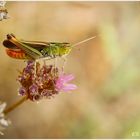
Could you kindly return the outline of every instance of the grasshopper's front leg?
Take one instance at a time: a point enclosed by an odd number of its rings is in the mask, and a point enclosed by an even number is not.
[[[16,37],[12,34],[8,34],[7,37],[8,40],[14,44],[20,49],[26,53],[27,55],[28,56],[33,59],[35,60],[36,59],[43,57],[43,55],[37,50],[29,46],[22,43],[22,42],[15,38]]]

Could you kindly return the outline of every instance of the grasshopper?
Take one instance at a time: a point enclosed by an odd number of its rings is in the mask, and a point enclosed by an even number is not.
[[[8,34],[7,37],[7,39],[3,41],[3,45],[7,48],[6,51],[9,56],[13,58],[22,59],[30,59],[35,60],[44,58],[47,59],[53,59],[57,57],[60,57],[68,55],[72,49],[72,48],[76,46],[92,39],[96,37],[97,36],[94,36],[90,38],[84,40],[73,45],[72,45],[69,43],[65,42],[61,43],[57,42],[48,42],[32,41],[20,40],[15,37],[16,36],[12,34]]]

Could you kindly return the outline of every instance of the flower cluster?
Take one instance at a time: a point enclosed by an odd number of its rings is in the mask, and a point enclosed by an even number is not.
[[[66,83],[70,81],[75,78],[74,77],[73,75],[60,75],[59,77],[59,69],[55,67],[52,65],[46,65],[44,62],[43,66],[38,62],[33,61],[29,61],[28,60],[27,65],[20,74],[18,78],[18,80],[22,86],[21,86],[19,90],[19,94],[23,96],[25,95],[28,96],[29,99],[33,101],[37,101],[45,97],[45,98],[49,98],[52,97],[62,91],[68,91],[76,89],[76,85],[72,84],[70,84]]]
[[[3,135],[2,130],[3,132],[3,128],[4,130],[10,123],[10,121],[5,119],[4,111],[6,106],[6,103],[1,103],[0,101],[0,134]]]

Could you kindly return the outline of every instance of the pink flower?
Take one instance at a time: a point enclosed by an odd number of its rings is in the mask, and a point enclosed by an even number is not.
[[[76,85],[68,83],[70,81],[74,79],[74,77],[71,73],[70,75],[63,75],[59,76],[57,80],[56,81],[56,85],[55,85],[57,90],[60,91],[66,92],[69,91],[74,90],[78,87]]]
[[[73,90],[74,90],[78,87],[76,85],[69,83],[68,82],[74,79],[74,76],[72,74],[68,75],[59,75],[59,73],[60,73],[58,68],[53,66],[54,65],[48,65],[44,64],[42,65],[38,62],[31,61],[27,61],[27,65],[26,66],[22,71],[18,77],[18,79],[19,83],[20,81],[21,87],[19,90],[19,94],[23,96],[27,95],[29,99],[33,101],[37,101],[42,99],[45,98],[49,98],[53,97],[57,94],[62,91],[65,92]]]

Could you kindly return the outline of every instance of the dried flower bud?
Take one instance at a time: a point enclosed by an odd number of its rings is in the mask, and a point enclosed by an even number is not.
[[[19,94],[23,96],[24,95],[26,95],[26,91],[27,92],[25,88],[24,87],[20,87],[19,92]]]

